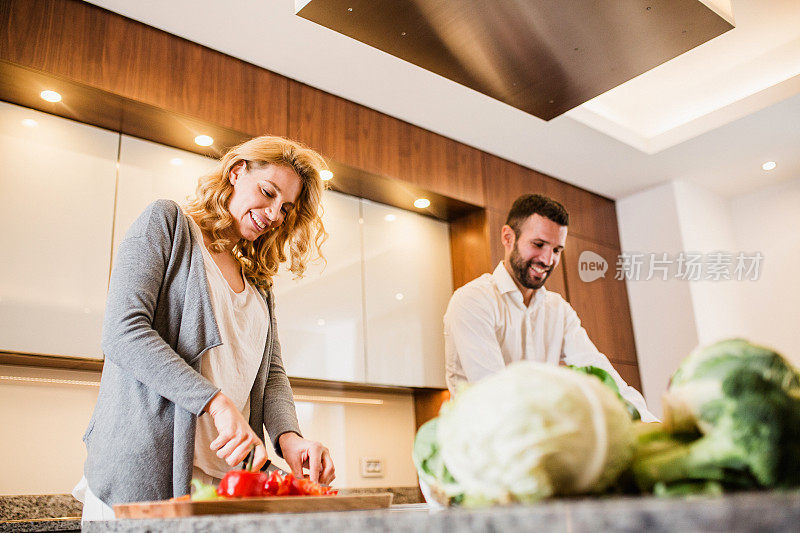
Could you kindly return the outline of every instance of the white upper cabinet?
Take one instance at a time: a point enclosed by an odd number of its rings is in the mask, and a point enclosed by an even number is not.
[[[445,388],[444,359],[443,316],[452,292],[452,275],[448,224],[392,207],[362,200],[365,302],[367,355],[367,379],[368,383]]]
[[[214,169],[217,161],[184,151],[126,136],[5,103],[0,103],[0,197],[2,201],[0,242],[4,258],[0,265],[0,351],[101,358],[100,341],[108,280],[116,250],[132,223],[152,201],[166,197],[182,204],[195,191],[198,178]],[[448,224],[414,213],[330,191],[323,192],[323,220],[328,237],[321,248],[325,261],[310,261],[303,277],[297,280],[284,262],[274,282],[277,321],[284,363],[289,376],[317,379],[414,387],[445,387],[442,318],[452,290]]]
[[[0,243],[3,259],[0,263],[0,350],[42,354],[101,358],[100,339],[109,271],[117,155],[119,134],[5,103],[0,103],[0,195],[2,199]]]
[[[324,214],[323,221],[329,237],[322,246],[322,253],[327,263],[310,263],[302,279],[295,279],[286,262],[282,265],[274,285],[279,334],[284,364],[289,375],[299,377],[343,381],[362,382],[366,380],[364,364],[364,328],[362,308],[362,271],[359,223],[359,202],[357,198],[326,190],[323,197]]]
[[[158,199],[170,199],[182,204],[188,196],[194,194],[198,178],[212,170],[216,164],[215,160],[181,150],[123,135],[121,141],[120,150],[119,178],[114,231],[113,252],[116,256],[116,249],[130,226],[149,204]]]

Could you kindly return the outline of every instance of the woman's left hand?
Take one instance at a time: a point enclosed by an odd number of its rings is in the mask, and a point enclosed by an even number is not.
[[[293,476],[303,478],[303,467],[308,468],[311,481],[322,484],[329,484],[335,479],[335,471],[332,459],[328,449],[318,442],[307,440],[292,432],[288,432],[281,435],[278,440],[284,458],[291,469]]]

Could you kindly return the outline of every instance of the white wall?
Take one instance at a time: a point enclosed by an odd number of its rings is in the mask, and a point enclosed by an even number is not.
[[[685,355],[697,345],[697,334],[691,292],[687,283],[674,279],[662,280],[655,277],[648,281],[644,279],[626,281],[643,390],[649,409],[658,416],[662,414],[661,397],[667,386],[669,378]],[[679,253],[683,248],[674,183],[666,184],[619,200],[616,204],[622,251],[630,253],[667,253],[671,255]]]
[[[415,431],[415,417],[413,396],[411,392],[397,392],[387,393],[326,391],[318,389],[298,388],[294,389],[299,423],[305,437],[321,442],[330,449],[336,469],[335,487],[370,487],[417,486],[417,477],[411,456]],[[300,396],[345,397],[351,399],[381,400],[381,405],[345,403],[327,403],[299,401]],[[385,477],[360,477],[360,458],[382,459]],[[272,454],[271,459],[282,468],[285,463]]]
[[[77,381],[82,383],[45,383],[18,381],[0,378],[0,423],[4,438],[0,440],[0,495],[69,493],[81,476],[85,455],[85,448],[81,439],[97,399],[99,374],[94,372],[42,369],[0,365],[0,377]],[[321,441],[330,449],[337,472],[336,487],[415,486],[417,480],[411,457],[415,426],[413,397],[411,392],[371,393],[356,393],[296,388],[298,418],[305,437]],[[359,473],[360,457],[383,459],[385,476],[381,478],[362,478]],[[383,402],[379,405],[334,402],[336,397],[375,400]],[[311,396],[329,398],[333,402],[304,401],[298,399]],[[279,465],[286,465],[270,450],[270,457]]]
[[[773,347],[800,367],[800,336],[797,331],[800,324],[800,278],[797,271],[800,266],[800,237],[797,232],[800,227],[800,176],[757,191],[732,198],[730,202],[733,229],[739,248],[748,253],[760,251],[764,257],[760,279],[755,283],[738,283],[746,321],[744,329],[746,337],[756,342]]]
[[[97,399],[99,387],[80,384],[61,384],[0,380],[0,424],[3,434],[0,444],[0,495],[29,494],[68,493],[81,477],[86,454],[82,438]],[[99,383],[99,373],[93,372],[41,369],[11,366],[0,366],[0,375],[17,378],[53,379]]]
[[[702,253],[706,259],[716,252],[731,253],[734,257],[740,250],[733,230],[728,199],[722,197],[697,185],[677,180],[674,185],[680,227],[684,250]],[[699,345],[706,345],[722,339],[743,335],[745,323],[741,295],[742,286],[748,282],[732,280],[703,280],[687,282],[691,293]]]
[[[636,343],[645,397],[655,414],[661,413],[660,397],[666,389],[669,378],[683,358],[698,345],[705,345],[724,338],[743,337],[753,342],[773,347],[800,366],[800,339],[795,332],[800,320],[800,285],[796,272],[800,259],[800,239],[794,233],[794,228],[800,227],[800,177],[732,198],[725,198],[696,185],[679,181],[674,181],[617,201],[622,252],[667,253],[673,258],[679,252],[703,253],[705,260],[715,251],[733,254],[731,269],[735,268],[737,253],[751,256],[759,251],[764,257],[759,278],[755,280],[743,279],[686,281],[677,279],[628,280],[627,284]],[[674,263],[669,276],[674,276],[676,268]]]

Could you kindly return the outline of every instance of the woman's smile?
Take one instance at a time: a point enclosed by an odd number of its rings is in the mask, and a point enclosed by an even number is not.
[[[236,240],[243,239],[254,241],[268,231],[281,225],[296,203],[302,188],[300,176],[290,167],[281,165],[268,164],[260,167],[243,161],[231,170],[230,181],[234,188],[228,204],[228,210],[237,222],[231,229],[231,236]]]
[[[252,209],[250,212],[250,216],[256,226],[257,230],[262,231],[268,228],[270,223],[254,211]]]

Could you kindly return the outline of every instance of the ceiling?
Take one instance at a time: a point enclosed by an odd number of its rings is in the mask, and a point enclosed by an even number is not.
[[[732,29],[733,25],[697,0],[632,0],[605,2],[594,0],[570,0],[568,10],[562,0],[294,0],[297,15],[416,65],[545,120],[550,120],[627,81]]]
[[[97,5],[324,90],[606,196],[617,199],[672,179],[691,181],[725,196],[741,194],[800,175],[800,0],[708,0],[703,2],[737,26],[732,30],[633,79],[548,122],[535,117],[385,53],[294,15],[294,0],[138,0],[90,0]],[[763,172],[760,164],[769,160],[777,162],[777,169]]]

